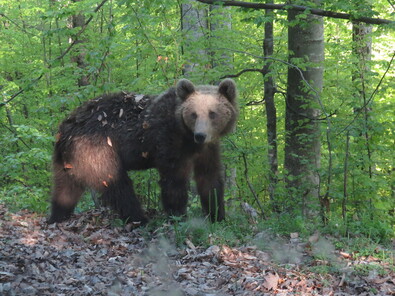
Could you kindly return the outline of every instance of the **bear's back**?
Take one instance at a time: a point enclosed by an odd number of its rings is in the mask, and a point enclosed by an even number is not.
[[[99,133],[102,134],[112,133],[116,130],[124,128],[137,122],[142,117],[144,112],[153,101],[156,98],[152,96],[123,92],[106,94],[86,102],[72,112],[68,118],[61,123],[59,130],[61,136],[74,136]]]

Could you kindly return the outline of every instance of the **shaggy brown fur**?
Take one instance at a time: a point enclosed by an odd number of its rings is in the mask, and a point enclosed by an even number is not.
[[[152,97],[130,93],[122,93],[107,95],[91,100],[75,110],[60,126],[53,159],[54,183],[50,223],[62,221],[69,218],[87,186],[101,193],[104,202],[114,208],[124,220],[145,223],[147,219],[134,192],[133,184],[127,174],[128,170],[142,170],[150,168],[157,168],[160,175],[161,197],[165,211],[170,215],[185,215],[187,203],[187,184],[193,170],[203,209],[210,217],[212,221],[219,221],[225,218],[223,193],[224,189],[220,158],[219,139],[231,131],[235,124],[237,116],[236,87],[232,80],[226,79],[218,86],[194,86],[190,81],[183,79],[177,85],[176,89],[172,88],[157,97]]]

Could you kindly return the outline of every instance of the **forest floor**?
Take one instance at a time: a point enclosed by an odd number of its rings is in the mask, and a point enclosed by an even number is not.
[[[373,256],[357,256],[336,250],[329,242],[320,237],[312,238],[306,243],[302,243],[296,235],[275,250],[263,251],[254,246],[229,247],[224,245],[213,245],[207,248],[196,247],[187,239],[182,247],[176,248],[173,243],[174,235],[169,231],[168,235],[153,231],[148,235],[141,227],[131,230],[111,225],[110,219],[105,212],[95,210],[77,215],[67,222],[53,225],[47,225],[44,217],[25,211],[11,213],[0,203],[0,295],[110,295],[158,295],[174,296],[189,295],[193,296],[252,295],[395,295],[395,283],[394,258],[385,260],[379,259]],[[279,263],[275,259],[277,250],[285,253],[283,257],[300,258],[293,263]],[[313,256],[315,246],[320,245],[330,256],[320,260],[318,255]]]

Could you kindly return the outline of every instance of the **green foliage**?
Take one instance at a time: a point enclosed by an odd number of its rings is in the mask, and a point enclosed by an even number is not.
[[[235,246],[247,243],[251,241],[256,230],[249,222],[246,216],[239,213],[231,213],[225,221],[218,223],[212,223],[206,218],[202,217],[200,209],[191,209],[189,217],[188,218],[176,217],[170,217],[170,219],[154,218],[147,227],[148,230],[155,230],[156,233],[163,233],[164,236],[169,237],[168,233],[170,232],[174,233],[174,243],[178,246],[184,246],[187,240],[198,247],[207,247],[211,245],[222,245]]]
[[[327,226],[323,228],[326,233],[337,236],[341,236],[357,238],[362,237],[368,238],[372,241],[376,243],[388,243],[390,238],[393,237],[393,226],[387,221],[391,220],[391,217],[384,217],[388,214],[384,211],[382,211],[380,216],[380,212],[374,213],[363,213],[360,217],[358,214],[354,214],[351,218],[346,221],[344,221],[339,217],[332,216]]]
[[[0,154],[0,161],[2,164],[0,171],[1,181],[3,185],[0,191],[0,200],[6,201],[11,209],[27,208],[39,212],[44,212],[47,208],[47,203],[43,196],[48,196],[49,191],[49,187],[44,185],[49,184],[50,176],[48,168],[50,161],[50,137],[37,130],[35,127],[21,125],[19,126],[13,126],[14,132],[13,136],[7,138],[5,134],[0,137],[0,146],[4,147],[4,153]]]
[[[270,230],[281,235],[288,235],[291,233],[299,233],[303,235],[306,235],[310,233],[309,229],[312,225],[307,222],[302,216],[296,216],[292,214],[288,213],[282,213],[284,214],[273,215],[272,218],[266,221],[262,221],[262,225],[261,228],[265,229],[272,229]]]

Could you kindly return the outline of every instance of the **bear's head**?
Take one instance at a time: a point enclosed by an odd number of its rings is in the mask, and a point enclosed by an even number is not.
[[[177,97],[182,101],[177,111],[178,115],[186,128],[193,133],[195,143],[200,144],[204,144],[217,141],[223,136],[233,130],[238,114],[236,85],[232,79],[224,79],[218,86],[194,86],[193,83],[186,79],[181,79],[177,84],[176,89]]]

